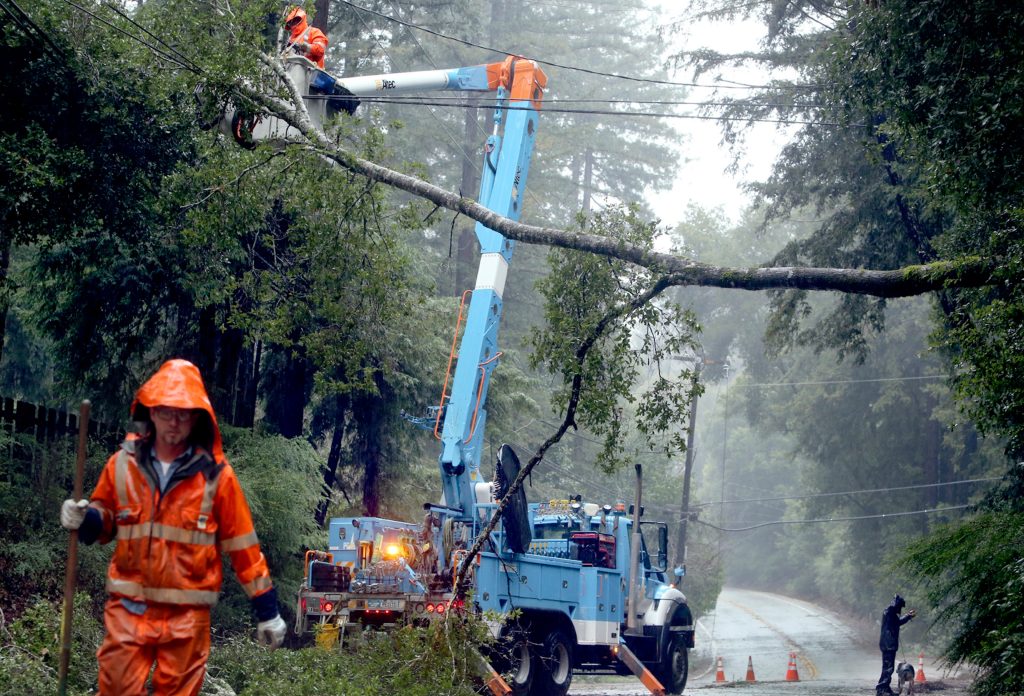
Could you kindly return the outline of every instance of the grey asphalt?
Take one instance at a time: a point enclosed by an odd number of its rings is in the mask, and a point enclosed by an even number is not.
[[[872,644],[878,638],[860,634],[855,627],[833,612],[812,603],[767,592],[726,588],[720,596],[714,612],[702,619],[698,626],[697,647],[691,653],[691,673],[685,693],[708,692],[715,689],[752,696],[802,696],[812,694],[819,696],[873,696],[881,665],[880,654]],[[593,696],[638,696],[648,693],[637,680],[578,677],[569,693]],[[966,696],[968,682],[943,673],[942,666],[926,657],[924,667],[929,682],[916,687],[914,694],[940,693],[946,696]],[[795,653],[799,682],[786,681],[790,653]],[[721,655],[726,682],[716,683],[716,662]],[[757,681],[751,683],[745,681],[749,658]],[[918,655],[904,654],[905,659],[918,667]]]

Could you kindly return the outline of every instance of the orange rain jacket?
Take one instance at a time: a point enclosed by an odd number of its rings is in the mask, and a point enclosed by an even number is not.
[[[227,553],[238,577],[262,621],[278,614],[268,567],[259,545],[248,505],[233,469],[224,456],[216,418],[197,367],[184,360],[170,360],[140,388],[131,407],[135,421],[149,420],[148,408],[158,405],[203,411],[192,429],[193,456],[174,472],[161,492],[148,438],[129,436],[107,463],[91,498],[89,517],[94,517],[93,534],[83,529],[85,542],[94,535],[104,544],[116,538],[117,544],[108,572],[107,591],[112,595],[150,603],[211,607],[217,602],[222,582],[221,552]]]
[[[308,25],[307,14],[301,7],[296,7],[286,16],[286,23],[296,17],[301,20],[290,29],[289,45],[304,42],[310,44],[310,49],[306,56],[321,69],[325,68],[324,58],[328,44],[328,38],[321,30]]]

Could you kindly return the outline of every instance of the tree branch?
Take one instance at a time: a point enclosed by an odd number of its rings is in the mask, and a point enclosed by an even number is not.
[[[309,149],[344,169],[425,199],[439,206],[462,214],[511,239],[526,243],[571,249],[616,258],[667,276],[670,285],[716,287],[745,290],[796,289],[863,294],[889,298],[917,295],[953,287],[981,287],[995,282],[999,260],[974,257],[885,270],[801,267],[765,267],[733,268],[702,263],[684,257],[658,252],[623,241],[580,232],[525,224],[497,214],[475,201],[419,179],[356,156],[330,141],[325,134],[315,129],[305,112],[304,104],[288,109],[281,100],[244,85],[237,85],[247,96],[298,130],[307,140]],[[265,55],[264,59],[280,77],[284,72],[279,60]],[[298,92],[290,85],[293,99],[299,98]]]
[[[644,306],[671,286],[670,276],[663,276],[656,281],[652,287],[629,302],[613,307],[604,315],[578,349],[575,356],[576,367],[565,415],[558,429],[539,447],[526,466],[522,468],[498,504],[486,526],[475,539],[459,569],[454,586],[455,597],[461,597],[464,591],[467,576],[473,561],[479,553],[500,521],[502,512],[510,502],[514,493],[521,488],[525,480],[542,460],[546,452],[550,447],[559,442],[569,427],[576,427],[575,416],[582,388],[583,365],[587,355],[595,343],[617,319]]]

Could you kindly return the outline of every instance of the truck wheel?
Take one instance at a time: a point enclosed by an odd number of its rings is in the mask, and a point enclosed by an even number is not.
[[[538,696],[565,696],[571,685],[573,674],[573,644],[562,630],[553,630],[545,640],[538,656],[539,669],[537,671],[534,694]]]
[[[536,669],[535,646],[530,643],[530,632],[522,627],[516,627],[503,637],[497,649],[493,663],[496,670],[504,676],[514,696],[529,696],[533,687]]]
[[[662,684],[668,694],[682,694],[688,678],[688,653],[684,636],[677,634],[669,635],[669,642],[662,660],[655,671],[655,675]]]

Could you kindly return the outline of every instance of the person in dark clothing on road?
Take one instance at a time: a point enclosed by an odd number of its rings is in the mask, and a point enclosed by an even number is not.
[[[890,687],[891,678],[895,668],[895,659],[899,646],[899,637],[900,627],[911,620],[916,614],[916,610],[910,609],[904,617],[900,614],[906,603],[900,595],[896,594],[889,606],[882,613],[879,645],[882,655],[882,670],[880,679],[876,687],[876,696],[889,696],[894,694]]]

